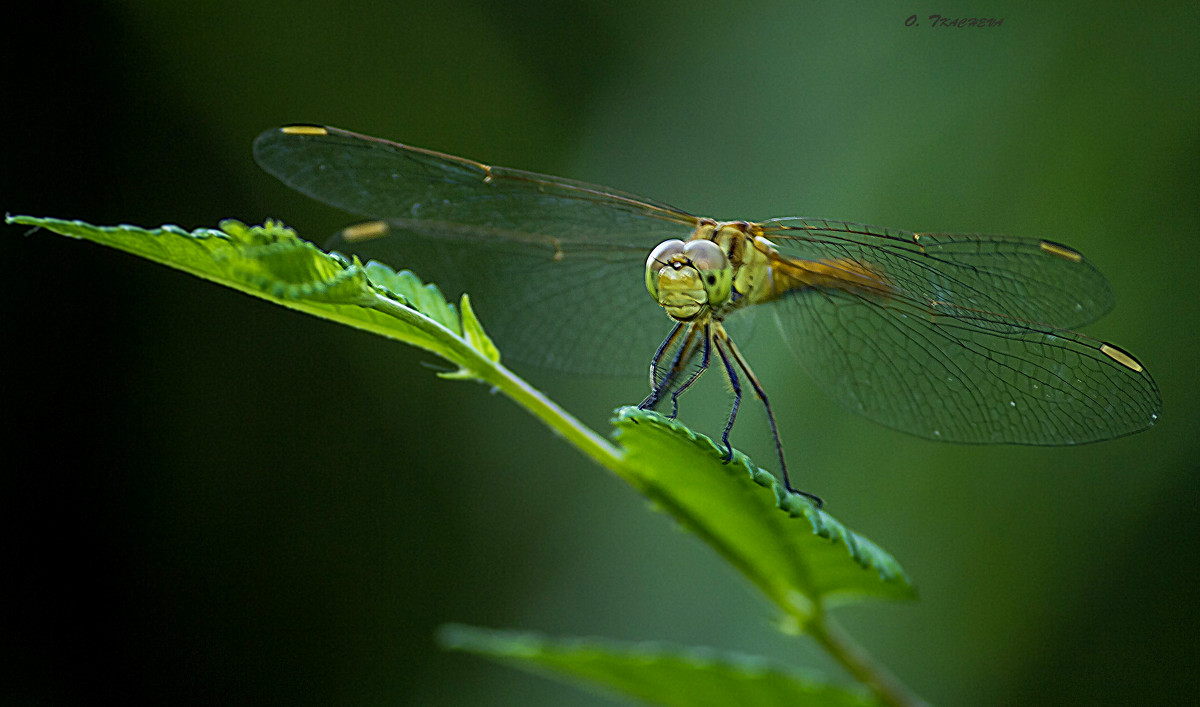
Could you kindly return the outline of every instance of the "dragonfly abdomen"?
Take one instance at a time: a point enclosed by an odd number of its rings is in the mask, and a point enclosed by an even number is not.
[[[896,290],[884,274],[877,269],[856,260],[844,259],[800,260],[796,259],[773,259],[770,265],[771,276],[767,282],[760,302],[772,301],[792,292],[810,290],[836,291],[873,299],[888,300],[895,294]]]

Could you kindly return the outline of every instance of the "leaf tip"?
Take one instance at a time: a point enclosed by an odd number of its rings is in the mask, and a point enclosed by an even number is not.
[[[492,340],[483,329],[482,325],[477,318],[470,303],[469,294],[463,293],[460,302],[460,312],[463,335],[470,345],[482,354],[489,360],[498,364],[500,360],[500,352]]]

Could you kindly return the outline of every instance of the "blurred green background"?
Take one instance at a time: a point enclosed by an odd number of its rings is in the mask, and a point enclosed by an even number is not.
[[[1046,237],[1081,249],[1112,279],[1119,306],[1087,331],[1133,351],[1157,378],[1165,403],[1160,425],[1141,435],[1081,448],[957,447],[912,439],[850,415],[820,394],[763,317],[747,352],[774,399],[792,467],[838,518],[893,552],[919,586],[919,603],[848,608],[838,618],[874,655],[924,698],[945,705],[1172,703],[1194,701],[1200,657],[1197,385],[1197,208],[1200,191],[1200,10],[1196,3],[878,4],[530,1],[517,5],[472,1],[364,3],[108,2],[5,10],[2,209],[112,224],[211,226],[222,218],[281,218],[318,242],[353,219],[287,190],[253,164],[249,144],[261,130],[290,122],[320,122],[500,164],[606,184],[719,218],[822,216],[918,230],[981,231]],[[608,699],[435,648],[431,634],[443,622],[713,646],[836,671],[806,643],[777,635],[772,609],[711,552],[511,404],[478,386],[438,381],[423,354],[95,246],[9,228],[4,244],[10,281],[3,303],[4,401],[9,462],[3,475],[3,703],[16,704],[148,703],[601,705]],[[517,369],[584,421],[607,433],[609,411],[645,395],[641,370],[622,380],[587,380]],[[716,434],[726,394],[712,381],[685,399],[682,420]],[[772,458],[763,418],[747,410],[733,441],[765,464]],[[930,28],[927,15],[1004,17],[1001,28]]]

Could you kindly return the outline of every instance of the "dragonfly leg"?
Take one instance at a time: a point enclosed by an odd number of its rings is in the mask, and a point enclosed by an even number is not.
[[[678,409],[678,398],[692,386],[707,369],[710,363],[712,342],[712,334],[710,325],[704,325],[704,332],[703,356],[698,368],[680,387],[673,392],[672,397],[672,413],[671,418],[674,418]],[[690,354],[685,358],[691,358]]]
[[[725,463],[732,460],[732,447],[729,441],[729,436],[733,427],[742,399],[742,390],[736,371],[719,339],[716,343],[717,351],[724,365],[727,375],[735,396],[727,423],[722,434],[722,442],[725,447]]]
[[[650,389],[653,391],[657,390],[660,384],[659,375],[659,368],[664,355],[683,330],[685,325],[681,322],[677,322],[671,331],[657,349],[650,363],[649,372]]]
[[[686,325],[686,335],[680,343],[676,344],[680,333],[685,331],[685,324],[679,323],[663,342],[652,361],[650,372],[651,376],[652,392],[638,405],[639,409],[653,409],[659,404],[678,378],[688,363],[695,356],[699,328],[693,325]],[[676,349],[669,366],[663,367],[660,360],[672,348]],[[672,397],[672,410],[669,417],[674,420],[678,411],[677,395]],[[693,377],[684,383],[684,388],[690,386],[702,371],[703,367]],[[705,327],[706,336],[709,328]]]
[[[767,413],[772,434],[774,438],[784,482],[787,489],[792,492],[797,493],[809,499],[818,507],[823,506],[823,500],[814,494],[794,488],[790,481],[781,441],[772,409],[765,391],[732,340],[726,336],[722,337],[738,366],[742,369],[755,392],[756,396],[761,400]]]
[[[662,359],[672,348],[676,347],[679,336],[685,331],[684,323],[677,323],[655,352],[650,364],[649,370],[651,393],[638,405],[638,409],[654,409],[659,403],[670,382],[679,363],[679,357],[687,343],[681,344],[672,359],[670,366],[664,369],[662,365]]]

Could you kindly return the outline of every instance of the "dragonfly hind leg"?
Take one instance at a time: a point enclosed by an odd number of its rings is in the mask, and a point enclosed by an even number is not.
[[[742,397],[741,385],[735,369],[719,340],[716,345],[717,352],[721,359],[734,394],[734,399],[727,422],[722,435],[722,442],[725,448],[725,455],[724,460],[727,464],[732,458],[732,448],[729,437],[738,413]]]
[[[717,343],[718,349],[724,359],[722,344],[727,345],[730,353],[737,365],[745,374],[753,389],[765,408],[778,455],[784,483],[788,491],[804,496],[815,504],[819,508],[823,506],[823,500],[817,495],[797,489],[790,482],[786,461],[773,412],[768,398],[763,388],[736,346],[728,336],[721,336],[721,331]],[[737,403],[741,396],[735,383],[735,393],[739,393],[739,397],[735,404],[726,432],[727,436],[737,410]],[[731,382],[735,380],[731,370]]]

